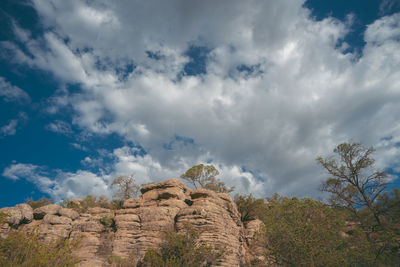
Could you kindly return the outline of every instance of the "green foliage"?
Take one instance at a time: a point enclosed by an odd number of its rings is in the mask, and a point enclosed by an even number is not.
[[[9,234],[7,238],[0,238],[0,266],[9,267],[28,267],[33,266],[37,267],[52,266],[76,266],[78,260],[71,255],[72,249],[77,248],[79,244],[79,240],[71,241],[59,239],[61,240],[52,241],[49,245],[39,240],[38,232],[29,233],[25,233],[21,231],[14,231]]]
[[[206,165],[200,164],[195,166],[194,166],[187,170],[185,173],[181,175],[181,178],[185,179],[193,184],[194,187],[197,188],[197,183],[200,187],[204,188],[207,183],[213,178],[219,174],[219,171],[212,165]]]
[[[136,262],[133,255],[129,255],[129,258],[126,259],[114,254],[113,254],[109,256],[107,260],[111,267],[136,267]]]
[[[140,262],[138,266],[141,267],[171,267],[174,265],[167,265],[167,264],[164,260],[161,254],[154,249],[152,248],[151,248],[147,250],[142,262]]]
[[[196,231],[189,227],[186,227],[186,234],[179,234],[174,231],[165,232],[164,240],[160,247],[159,252],[153,249],[148,249],[143,260],[138,266],[155,267],[182,267],[191,266],[195,267],[206,266],[210,266],[215,263],[222,257],[224,250],[223,248],[213,248],[210,246],[198,242],[199,235]]]
[[[215,178],[210,178],[210,181],[206,184],[205,184],[204,188],[210,190],[214,191],[218,193],[230,193],[234,191],[235,187],[227,187],[224,182],[221,181]]]
[[[117,230],[116,223],[114,218],[109,216],[102,216],[100,219],[100,223],[104,226],[104,230],[108,232],[109,231],[116,232]]]
[[[35,201],[31,198],[26,200],[26,204],[30,205],[32,208],[33,209],[34,209],[54,203],[54,200],[50,198],[47,198],[43,196],[39,199]]]
[[[334,150],[335,155],[326,158],[318,157],[317,162],[324,167],[330,176],[322,185],[322,190],[331,193],[330,201],[334,205],[348,208],[355,212],[361,207],[365,207],[375,214],[374,205],[386,188],[387,182],[387,175],[381,171],[376,171],[373,167],[375,161],[371,156],[374,151],[374,147],[363,147],[357,143],[344,143],[337,146]]]
[[[391,214],[396,214],[395,210],[390,208],[386,209],[391,202],[389,197],[385,193],[388,181],[388,177],[383,171],[375,170],[374,165],[375,160],[371,157],[374,151],[374,147],[363,147],[357,143],[344,143],[337,146],[334,150],[334,156],[328,157],[324,159],[321,157],[317,158],[318,163],[323,166],[330,176],[322,185],[322,190],[326,192],[330,193],[330,201],[333,206],[343,208],[352,213],[352,220],[360,222],[360,226],[375,252],[376,260],[376,264],[381,264],[378,262],[400,261],[399,247],[400,245],[400,233],[396,221]],[[393,199],[395,204],[397,200],[396,195]]]
[[[122,200],[117,200],[115,199],[110,201],[106,196],[101,196],[97,197],[90,195],[89,195],[80,201],[79,205],[75,202],[72,201],[68,199],[64,199],[60,204],[62,207],[75,209],[82,212],[87,210],[89,208],[98,207],[110,209],[114,210],[121,209],[123,205],[124,201]]]
[[[0,225],[7,222],[7,218],[9,215],[7,213],[1,212],[0,213]]]
[[[234,200],[241,215],[241,221],[244,222],[250,221],[256,219],[262,219],[265,213],[266,208],[267,208],[263,199],[258,199],[254,198],[251,194],[249,195],[240,195],[236,194],[234,198]]]
[[[213,165],[206,165],[200,164],[192,167],[183,174],[180,177],[192,183],[195,188],[199,187],[214,191],[218,193],[229,193],[234,191],[234,187],[226,187],[225,183],[224,183],[216,178],[219,172]]]
[[[62,207],[66,208],[79,209],[80,206],[70,200],[70,199],[67,198],[65,199],[61,202],[60,203],[59,205]]]
[[[302,199],[292,198],[292,199],[280,197],[276,195],[272,198],[268,199],[268,208],[263,220],[265,225],[264,233],[265,237],[265,244],[271,256],[282,266],[348,266],[350,261],[354,261],[358,263],[368,263],[372,259],[368,249],[368,243],[357,235],[359,243],[352,247],[349,241],[351,237],[345,238],[340,234],[344,229],[344,220],[340,214],[321,202],[306,198]],[[362,254],[359,249],[361,246],[363,249]]]
[[[86,210],[90,208],[96,207],[99,205],[96,202],[96,197],[91,195],[87,195],[80,203],[80,205],[81,209]]]

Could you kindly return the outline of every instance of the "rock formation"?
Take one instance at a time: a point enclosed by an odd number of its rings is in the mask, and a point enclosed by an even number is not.
[[[240,215],[235,204],[229,195],[202,189],[190,190],[181,180],[174,178],[161,183],[154,183],[143,186],[141,190],[142,195],[138,198],[125,200],[122,210],[113,210],[96,207],[82,211],[64,208],[54,204],[41,207],[34,210],[27,204],[21,204],[11,208],[4,208],[0,210],[8,214],[7,223],[0,225],[0,236],[5,237],[11,231],[18,228],[24,231],[31,231],[38,227],[41,238],[47,242],[55,238],[81,238],[81,248],[74,253],[81,259],[80,266],[107,266],[107,257],[112,254],[126,258],[132,255],[137,259],[142,258],[148,248],[157,248],[162,241],[164,232],[173,229],[179,233],[185,231],[185,226],[188,225],[196,229],[200,235],[199,240],[212,246],[225,248],[224,258],[218,262],[216,266],[242,266],[247,262],[255,257],[248,249],[248,245],[252,242],[254,234],[261,223],[257,221],[248,223],[249,229],[244,226],[240,220]],[[107,219],[113,221],[113,229],[107,229],[103,221]]]

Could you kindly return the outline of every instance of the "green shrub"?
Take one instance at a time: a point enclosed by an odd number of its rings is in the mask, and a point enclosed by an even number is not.
[[[100,223],[104,226],[104,230],[108,232],[110,231],[115,232],[116,232],[117,228],[116,227],[116,223],[114,218],[109,216],[102,216],[100,219]]]
[[[164,239],[160,246],[159,252],[153,249],[148,249],[142,262],[141,261],[138,266],[154,267],[182,267],[191,266],[195,267],[206,266],[210,266],[216,263],[222,256],[225,250],[224,248],[215,248],[197,241],[199,236],[197,231],[189,227],[186,227],[186,234],[179,234],[172,230],[165,233]]]
[[[71,201],[71,200],[67,198],[65,199],[61,202],[60,203],[59,205],[64,208],[68,208],[75,209],[79,210],[80,208],[81,207],[77,204]]]
[[[136,262],[132,254],[131,253],[127,259],[121,257],[114,254],[113,254],[109,256],[107,260],[111,267],[136,267]]]
[[[77,248],[79,244],[79,240],[71,241],[61,239],[53,241],[48,244],[40,240],[38,232],[27,233],[20,231],[13,231],[5,238],[0,238],[0,266],[9,267],[26,267],[33,266],[37,267],[52,266],[76,266],[78,259],[72,256],[72,249]]]
[[[341,235],[345,230],[345,222],[342,214],[321,202],[306,198],[301,199],[295,198],[286,198],[275,195],[274,198],[269,199],[267,212],[263,218],[265,227],[264,238],[266,246],[270,255],[274,258],[280,266],[373,266],[373,253],[364,235],[360,234],[356,231],[347,237]]]
[[[97,207],[105,208],[114,210],[121,209],[123,205],[124,201],[122,200],[111,200],[111,201],[105,196],[101,196],[97,197],[95,196],[89,195],[85,197],[85,198],[81,200],[79,205],[73,202],[69,199],[64,199],[59,205],[65,208],[70,208],[78,210],[82,212],[86,211],[90,208]]]
[[[30,205],[32,208],[33,209],[34,209],[54,203],[54,200],[50,198],[47,198],[43,196],[39,199],[35,201],[31,198],[30,198],[26,200],[26,204]]]
[[[258,199],[254,198],[251,194],[249,195],[240,195],[236,194],[234,198],[234,200],[241,215],[241,221],[244,222],[250,221],[256,219],[262,219],[265,213],[266,207],[265,203],[263,199]]]
[[[0,224],[6,223],[8,215],[7,213],[1,212],[0,213]]]
[[[111,201],[110,204],[111,205],[111,209],[116,210],[122,209],[123,207],[124,201],[122,200],[115,199]]]

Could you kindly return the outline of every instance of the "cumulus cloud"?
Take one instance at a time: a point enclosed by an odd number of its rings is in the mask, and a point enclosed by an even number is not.
[[[390,12],[391,11],[396,9],[400,7],[400,0],[382,0],[380,4],[379,9],[381,15],[384,15]]]
[[[85,131],[105,135],[116,133],[123,139],[142,146],[147,154],[138,157],[129,147],[118,148],[112,152],[115,162],[113,174],[135,172],[140,182],[176,176],[195,164],[208,161],[220,168],[223,181],[235,186],[243,193],[256,192],[260,197],[277,191],[284,194],[317,195],[319,182],[324,176],[314,160],[318,155],[325,155],[337,144],[351,139],[379,147],[376,155],[386,155],[380,166],[388,167],[398,162],[389,155],[397,155],[399,149],[392,140],[390,145],[381,145],[383,139],[397,140],[400,135],[398,124],[400,109],[400,69],[399,14],[383,17],[368,26],[364,35],[365,45],[361,55],[349,53],[344,39],[351,30],[351,23],[328,17],[320,21],[314,20],[302,0],[280,1],[145,1],[78,1],[32,0],[45,28],[51,29],[41,37],[24,42],[29,55],[10,42],[1,44],[14,54],[15,61],[48,71],[65,83],[78,83],[83,90],[62,95],[62,105],[69,103],[73,110],[72,122]],[[198,75],[185,75],[184,68],[193,59],[188,52],[192,47],[206,47],[205,73]]]
[[[45,128],[50,131],[61,134],[67,135],[71,135],[73,132],[70,125],[67,122],[59,120],[57,120],[53,122],[46,125]]]
[[[17,115],[19,116],[15,119],[10,120],[8,124],[5,125],[0,127],[0,137],[2,137],[14,135],[16,134],[17,127],[19,123],[26,121],[28,118],[28,117],[25,112],[21,112]]]
[[[0,78],[0,97],[2,97],[4,101],[9,102],[27,102],[31,101],[29,96],[25,91],[18,87],[11,84],[12,83],[7,82],[5,78],[1,77]]]
[[[112,191],[109,185],[112,180],[117,177],[123,175],[133,174],[138,185],[153,182],[159,182],[168,178],[179,177],[182,173],[181,169],[166,168],[148,154],[144,155],[138,154],[138,149],[126,146],[124,146],[107,152],[107,156],[111,159],[106,163],[98,159],[87,157],[82,161],[83,165],[89,166],[98,170],[98,172],[94,172],[86,170],[78,170],[75,172],[65,172],[57,169],[50,170],[44,166],[39,166],[31,164],[15,163],[5,168],[2,174],[6,178],[14,180],[25,179],[35,184],[39,189],[48,194],[57,201],[67,198],[83,197],[89,194],[97,196],[104,195],[110,197],[112,196]],[[236,166],[224,166],[219,164],[215,165],[220,169],[222,174],[221,178],[230,186],[236,186],[239,191],[245,191],[250,187],[255,188],[256,192],[262,192],[263,183],[259,181],[250,173],[240,169]],[[185,166],[190,166],[186,162]],[[106,155],[103,153],[102,158]]]
[[[16,164],[10,165],[9,167],[5,168],[2,174],[5,177],[14,180],[18,180],[22,177],[30,177],[28,176],[37,170],[38,166],[30,164],[24,164],[18,163]]]
[[[24,179],[34,184],[43,192],[48,194],[57,201],[59,201],[65,198],[70,198],[83,197],[89,194],[98,195],[109,195],[106,177],[99,176],[89,171],[79,170],[75,173],[65,172],[58,170],[48,170],[44,167],[31,164],[16,163],[11,165],[4,169],[2,175],[7,178],[15,180]]]
[[[0,132],[1,136],[5,136],[14,135],[16,134],[16,129],[18,122],[18,120],[14,119],[15,120],[10,120],[10,122],[8,124],[1,127],[0,128]]]

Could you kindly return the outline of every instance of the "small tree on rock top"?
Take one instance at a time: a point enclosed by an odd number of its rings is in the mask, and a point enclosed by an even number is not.
[[[129,198],[136,197],[139,191],[140,187],[136,183],[134,178],[134,174],[129,174],[131,175],[126,175],[120,176],[116,178],[112,181],[111,186],[112,188],[116,187],[117,189],[116,194],[115,192],[114,198],[115,198],[119,200],[125,200]]]
[[[196,189],[199,187],[207,189],[212,190],[219,193],[229,193],[233,191],[235,187],[227,188],[224,183],[215,177],[220,173],[213,165],[207,165],[199,164],[188,169],[185,173],[181,175],[181,179],[182,178],[188,181],[193,184]]]

